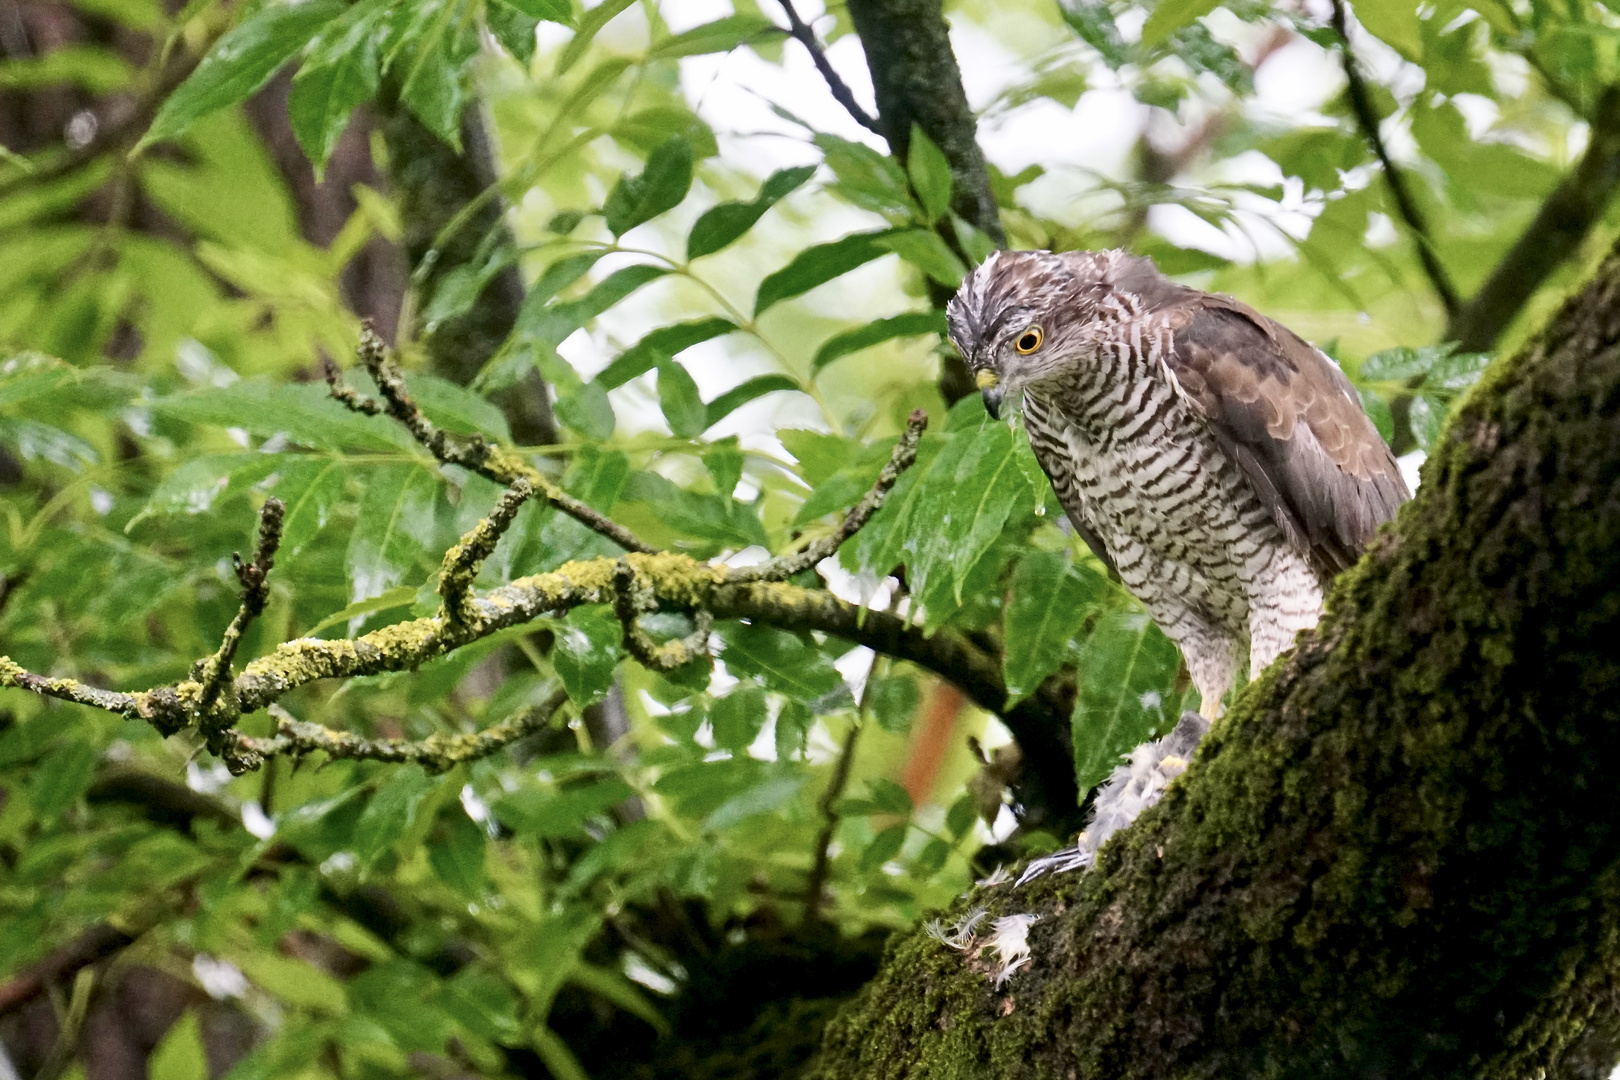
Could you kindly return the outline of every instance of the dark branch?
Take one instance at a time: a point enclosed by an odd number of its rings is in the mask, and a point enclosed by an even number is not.
[[[1461,302],[1448,273],[1438,258],[1427,221],[1412,196],[1404,175],[1391,158],[1381,134],[1380,123],[1367,85],[1361,74],[1349,41],[1343,0],[1332,0],[1333,14],[1331,24],[1339,39],[1350,105],[1357,123],[1379,162],[1399,215],[1412,232],[1419,259],[1449,319],[1457,316]]]
[[[372,416],[384,412],[405,427],[438,461],[463,467],[506,487],[523,477],[554,507],[628,551],[650,553],[657,551],[622,525],[563,491],[549,478],[506,449],[492,445],[479,434],[465,436],[443,431],[431,422],[409,394],[402,371],[389,357],[386,347],[368,322],[363,324],[357,355],[384,399],[381,405],[343,386],[330,367],[326,376],[334,398],[353,410]]]
[[[872,488],[848,513],[838,528],[832,534],[812,542],[799,552],[773,559],[757,565],[733,570],[728,579],[737,583],[789,579],[837,553],[842,544],[860,530],[881,507],[899,478],[915,462],[919,443],[927,424],[927,413],[920,408],[910,414],[906,428]]]
[[[845,789],[851,770],[855,748],[865,716],[864,708],[861,717],[852,724],[843,744],[827,789],[817,804],[824,821],[817,837],[813,864],[806,886],[806,908],[803,921],[807,924],[819,921],[830,868],[830,851],[832,842],[841,818],[835,808]]]
[[[835,99],[859,124],[878,135],[884,135],[877,121],[860,106],[849,87],[831,66],[812,28],[804,23],[790,0],[778,0],[789,22],[789,33],[804,46]]]
[[[1578,252],[1620,187],[1620,88],[1610,87],[1601,96],[1592,125],[1589,145],[1581,159],[1542,204],[1535,217],[1472,299],[1451,315],[1445,339],[1457,342],[1465,352],[1489,351],[1539,287],[1561,265]]]

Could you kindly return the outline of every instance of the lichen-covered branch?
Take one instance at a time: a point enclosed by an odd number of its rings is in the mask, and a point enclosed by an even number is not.
[[[773,559],[757,565],[732,570],[730,580],[736,583],[759,581],[787,580],[830,557],[875,515],[902,474],[915,462],[919,443],[927,424],[926,411],[919,409],[910,414],[905,430],[871,489],[848,513],[834,532],[809,544],[799,552]]]
[[[263,612],[269,597],[268,578],[281,539],[284,505],[278,498],[267,498],[261,509],[257,545],[251,562],[244,563],[239,553],[233,553],[233,567],[242,587],[239,609],[223,635],[218,651],[203,662],[197,675],[201,688],[198,698],[198,709],[204,716],[205,734],[214,737],[221,729],[213,729],[206,718],[230,676],[232,664],[243,634],[251,621]],[[224,726],[228,726],[231,717],[227,716]]]
[[[470,602],[473,584],[481,568],[515,518],[522,505],[534,492],[526,477],[519,477],[511,485],[488,516],[480,521],[460,542],[449,549],[443,558],[438,589],[447,619],[463,625],[471,624],[476,617]]]
[[[1364,1076],[1518,1080],[1550,1069],[1610,991],[1620,952],[1620,712],[1620,286],[1618,252],[1532,346],[1491,368],[1433,447],[1418,494],[1360,564],[1337,581],[1323,625],[1240,696],[1160,803],[1101,849],[1095,870],[976,890],[955,912],[1040,916],[1026,928],[1029,962],[998,990],[980,961],[914,932],[893,946],[881,974],[830,1030],[817,1078],[954,1077]]]
[[[350,409],[370,416],[385,413],[400,423],[436,460],[465,468],[508,488],[521,478],[526,481],[554,507],[628,551],[648,553],[656,550],[622,525],[563,491],[552,480],[508,449],[491,444],[479,434],[461,435],[444,431],[431,422],[409,394],[402,370],[389,358],[387,348],[369,324],[364,323],[357,355],[385,400],[379,404],[342,385],[334,368],[327,364],[327,380],[333,397]]]
[[[277,755],[299,756],[318,751],[335,758],[421,764],[429,773],[442,773],[460,764],[487,757],[546,727],[568,698],[560,686],[543,700],[490,727],[471,733],[435,734],[419,740],[372,739],[296,719],[276,704],[269,707],[277,723],[276,735],[264,740],[233,732],[240,754],[266,758]]]

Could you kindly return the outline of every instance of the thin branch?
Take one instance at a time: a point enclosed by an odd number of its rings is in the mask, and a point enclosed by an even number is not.
[[[1464,352],[1492,350],[1500,336],[1553,271],[1578,252],[1620,187],[1620,87],[1610,86],[1600,97],[1592,123],[1590,142],[1580,161],[1547,197],[1514,246],[1504,255],[1473,298],[1451,315],[1445,339],[1457,342]]]
[[[519,477],[511,485],[488,516],[480,521],[459,543],[448,550],[443,558],[438,592],[442,599],[447,620],[464,625],[471,625],[475,612],[470,602],[473,583],[483,565],[515,518],[522,505],[534,492],[527,478]]]
[[[1425,217],[1413,198],[1402,173],[1389,154],[1381,134],[1379,121],[1368,87],[1359,70],[1348,36],[1344,0],[1332,0],[1331,26],[1339,38],[1344,72],[1347,79],[1349,100],[1357,123],[1379,162],[1399,214],[1414,235],[1419,259],[1449,319],[1455,318],[1462,304],[1456,289],[1439,258]]]
[[[421,764],[429,773],[442,773],[459,764],[484,758],[546,727],[567,699],[566,691],[557,687],[543,702],[522,710],[510,718],[481,731],[465,734],[435,734],[420,740],[372,739],[296,719],[278,705],[271,705],[269,710],[277,721],[277,734],[265,740],[234,733],[242,752],[264,758],[279,754],[299,756],[318,751],[335,758]]]
[[[505,448],[490,444],[481,434],[465,436],[441,430],[428,419],[406,389],[404,374],[388,356],[388,350],[367,320],[363,325],[357,355],[383,397],[381,405],[341,385],[334,368],[327,364],[327,381],[333,397],[350,409],[370,416],[385,412],[407,429],[415,440],[441,462],[462,467],[509,488],[521,476],[554,507],[628,551],[650,553],[658,550],[637,537],[632,531],[558,488],[548,477]]]
[[[638,589],[634,567],[626,560],[620,559],[616,565],[614,583],[615,589],[614,610],[624,629],[623,643],[627,652],[645,667],[660,672],[668,672],[709,654],[709,640],[713,625],[713,613],[701,608],[694,612],[694,630],[688,635],[666,642],[655,642],[639,625],[640,615],[657,609],[656,598],[645,596],[650,590]]]
[[[826,83],[833,97],[858,123],[880,137],[884,134],[875,118],[864,110],[856,100],[852,91],[832,67],[812,28],[803,21],[790,0],[778,0],[789,22],[789,33],[806,48],[816,68]]]
[[[6,656],[0,656],[0,686],[25,690],[35,694],[96,708],[134,718],[140,716],[140,699],[138,695],[99,689],[70,678],[53,678],[29,672]]]
[[[818,808],[825,821],[817,837],[814,860],[806,888],[806,910],[803,921],[807,924],[819,921],[824,892],[830,870],[830,850],[832,841],[841,818],[834,808],[846,788],[851,770],[856,742],[862,727],[861,717],[851,725],[843,744],[827,789],[818,802]]]
[[[919,443],[927,424],[926,411],[917,408],[910,415],[905,430],[872,488],[847,514],[837,531],[813,542],[797,553],[769,560],[754,566],[735,569],[730,572],[728,580],[735,583],[787,580],[837,553],[842,544],[867,524],[881,507],[902,474],[915,463]]]
[[[230,676],[232,664],[243,634],[254,618],[262,613],[268,600],[268,575],[274,564],[274,557],[281,540],[285,506],[280,500],[272,497],[267,499],[261,510],[257,545],[251,563],[243,563],[239,552],[233,552],[233,565],[242,589],[238,611],[226,630],[216,653],[205,661],[197,678],[201,686],[198,696],[198,711],[206,715],[212,707]],[[213,734],[227,726],[232,717],[227,715],[223,724]]]

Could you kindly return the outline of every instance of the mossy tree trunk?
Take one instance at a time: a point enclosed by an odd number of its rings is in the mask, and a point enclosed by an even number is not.
[[[1527,1078],[1556,1065],[1595,1009],[1612,1008],[1611,978],[1620,954],[1620,256],[1614,255],[1526,351],[1496,363],[1457,415],[1426,466],[1420,493],[1362,563],[1338,582],[1325,623],[1243,695],[1162,802],[1104,850],[1097,870],[975,890],[953,914],[985,906],[990,917],[1033,912],[1032,960],[998,991],[986,977],[991,955],[956,951],[917,931],[895,943],[879,976],[831,1027],[814,1076],[847,1080],[905,1077],[1409,1077]]]

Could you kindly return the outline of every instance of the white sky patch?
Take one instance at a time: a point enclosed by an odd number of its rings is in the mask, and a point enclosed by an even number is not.
[[[240,969],[228,961],[215,958],[199,952],[194,958],[192,966],[194,975],[204,991],[217,1000],[244,997],[248,988],[248,982]]]
[[[276,832],[276,823],[264,810],[258,801],[252,800],[243,803],[241,807],[241,816],[244,829],[259,840],[270,839]]]

